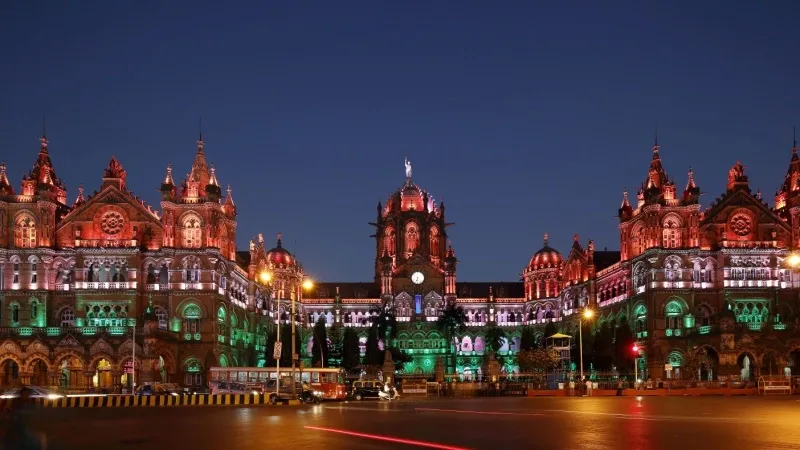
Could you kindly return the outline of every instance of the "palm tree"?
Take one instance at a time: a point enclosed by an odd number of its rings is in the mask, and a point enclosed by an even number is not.
[[[388,307],[383,307],[381,308],[374,308],[370,311],[374,314],[370,318],[373,327],[377,333],[378,337],[383,340],[385,350],[391,347],[391,342],[397,337],[397,323],[396,318],[392,310]]]
[[[494,325],[485,330],[485,343],[486,347],[492,351],[493,353],[497,354],[505,342],[507,338],[505,331],[501,328],[495,325]]]
[[[437,327],[445,336],[447,343],[446,367],[451,367],[451,356],[453,352],[453,338],[457,332],[462,333],[466,331],[466,327],[467,317],[462,307],[456,305],[454,301],[445,307],[437,321]]]

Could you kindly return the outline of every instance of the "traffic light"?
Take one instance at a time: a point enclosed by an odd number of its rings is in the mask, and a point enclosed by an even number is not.
[[[638,344],[633,344],[632,349],[632,351],[635,353],[633,354],[638,354],[639,348]]]

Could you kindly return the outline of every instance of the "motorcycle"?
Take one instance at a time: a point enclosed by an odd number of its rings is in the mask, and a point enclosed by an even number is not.
[[[387,392],[387,390],[383,390],[379,391],[378,395],[380,400],[396,400],[400,396],[398,392],[393,388],[389,388]]]

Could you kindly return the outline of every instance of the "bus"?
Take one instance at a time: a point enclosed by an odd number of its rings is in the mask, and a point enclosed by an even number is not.
[[[260,392],[264,392],[269,380],[276,380],[278,370],[274,367],[211,367],[209,385],[213,383],[239,383],[245,385],[248,390]],[[295,381],[307,383],[316,391],[322,392],[322,397],[326,400],[345,400],[347,395],[347,390],[344,380],[344,373],[342,369],[336,368],[295,368]],[[292,368],[280,367],[280,375],[282,380],[291,379],[292,373]]]

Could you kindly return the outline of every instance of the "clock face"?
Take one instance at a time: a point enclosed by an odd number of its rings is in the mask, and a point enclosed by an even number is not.
[[[423,282],[425,277],[424,277],[423,273],[419,272],[415,272],[411,275],[411,279],[413,283],[418,285],[422,283]]]

